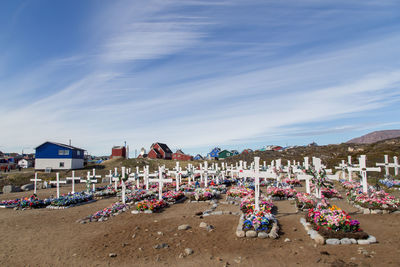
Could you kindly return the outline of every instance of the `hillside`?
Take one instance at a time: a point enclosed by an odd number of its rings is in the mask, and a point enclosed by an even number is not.
[[[380,131],[377,131],[370,133],[367,134],[357,138],[352,139],[346,142],[346,143],[351,144],[370,144],[381,141],[394,138],[400,137],[400,130],[384,130]]]

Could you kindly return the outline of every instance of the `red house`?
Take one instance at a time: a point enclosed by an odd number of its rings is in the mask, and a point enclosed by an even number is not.
[[[177,150],[174,154],[173,152],[172,158],[173,160],[177,160],[188,161],[192,160],[194,158],[190,155],[186,155],[182,150]]]
[[[169,147],[165,144],[161,143],[156,142],[158,143],[151,144],[153,145],[150,148],[150,150],[147,156],[148,158],[157,159],[168,159],[168,160],[172,159],[172,154],[173,154]]]
[[[124,146],[114,146],[112,149],[112,153],[111,158],[126,158],[126,147]]]

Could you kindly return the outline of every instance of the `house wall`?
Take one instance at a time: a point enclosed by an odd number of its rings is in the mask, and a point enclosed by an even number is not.
[[[61,170],[78,169],[82,169],[84,166],[84,160],[82,159],[35,159],[35,170],[45,170],[46,168],[50,168],[53,170]],[[64,162],[64,167],[60,167],[60,162]]]
[[[174,160],[179,160],[188,161],[192,159],[193,158],[189,155],[178,153],[173,153],[172,158]]]
[[[126,158],[126,151],[125,147],[121,148],[114,148],[112,149],[112,153],[111,157],[114,158]]]
[[[84,151],[82,150],[75,150],[68,148],[67,148],[50,143],[45,143],[36,149],[36,153],[35,158],[59,159],[76,158],[80,159],[84,159]],[[59,155],[59,150],[65,150],[69,151],[67,155]]]
[[[149,158],[156,159],[157,157],[157,153],[153,150],[151,150],[148,154],[147,158],[148,157]]]

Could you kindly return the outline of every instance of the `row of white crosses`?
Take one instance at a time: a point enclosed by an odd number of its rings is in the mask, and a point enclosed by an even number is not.
[[[350,170],[355,171],[359,171],[361,175],[362,179],[362,183],[363,193],[368,193],[367,174],[367,172],[374,171],[379,172],[381,171],[380,167],[366,167],[366,155],[361,155],[359,158],[359,167],[350,167]]]
[[[164,175],[165,169],[164,167],[159,167],[158,170],[158,179],[149,179],[150,182],[156,182],[158,183],[159,195],[159,200],[162,200],[162,192],[163,184],[166,183],[172,183],[172,179],[164,179]]]

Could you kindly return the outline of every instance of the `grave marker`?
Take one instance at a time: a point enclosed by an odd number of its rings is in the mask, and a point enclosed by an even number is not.
[[[60,192],[59,190],[60,184],[66,184],[66,181],[60,181],[59,178],[59,174],[57,171],[56,176],[56,181],[50,181],[51,184],[56,184],[57,190],[57,198],[61,197],[60,196]]]

